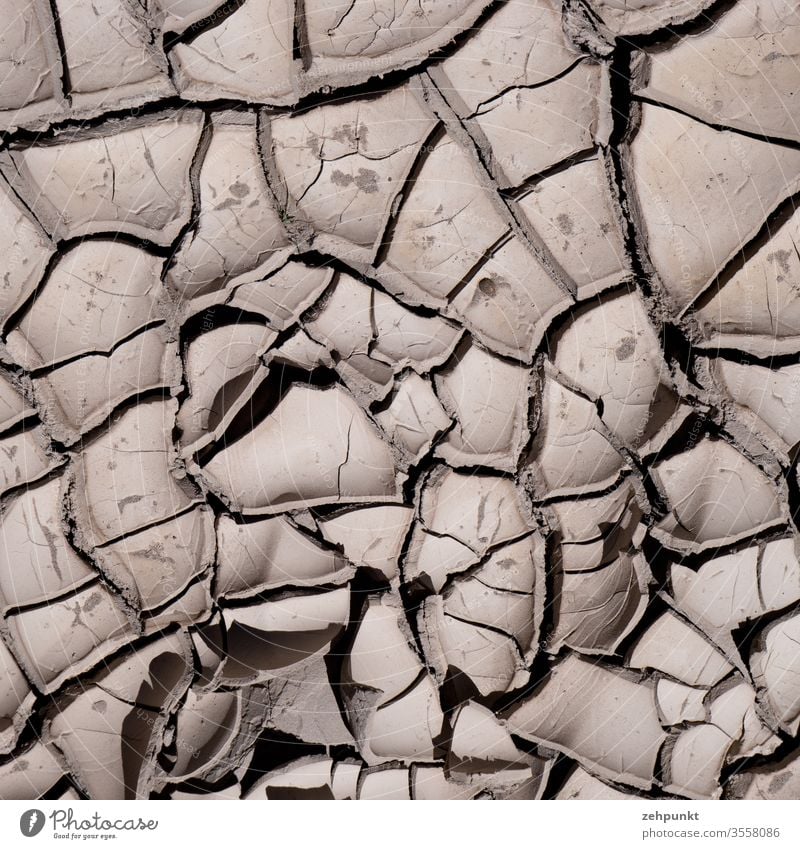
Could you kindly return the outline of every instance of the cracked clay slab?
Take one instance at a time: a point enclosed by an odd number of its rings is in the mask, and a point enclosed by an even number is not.
[[[105,800],[648,800],[800,799],[800,477],[800,211],[800,12],[782,0],[0,0],[0,669],[0,799],[93,803]]]

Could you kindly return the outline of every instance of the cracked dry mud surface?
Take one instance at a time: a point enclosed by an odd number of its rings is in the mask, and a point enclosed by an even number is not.
[[[464,799],[800,798],[800,484],[796,460],[800,436],[800,9],[787,0],[219,0],[0,0],[0,604],[0,798]]]

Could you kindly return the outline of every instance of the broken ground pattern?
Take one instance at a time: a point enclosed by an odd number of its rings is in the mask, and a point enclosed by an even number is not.
[[[794,210],[800,183],[800,10],[785,0],[389,0],[0,0],[0,273],[0,604],[0,798],[800,798],[800,579],[796,453],[800,437],[800,213]]]

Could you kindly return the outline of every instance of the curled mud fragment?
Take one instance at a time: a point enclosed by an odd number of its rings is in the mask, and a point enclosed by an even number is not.
[[[319,520],[320,531],[327,540],[341,547],[343,552],[350,562],[373,570],[390,580],[397,575],[403,545],[412,519],[411,508],[399,505],[376,505],[337,512]]]
[[[703,551],[725,542],[731,542],[782,524],[787,520],[779,488],[772,483],[761,470],[725,441],[704,439],[690,449],[653,466],[653,476],[664,490],[671,510],[652,532],[664,544],[681,551]]]
[[[334,590],[285,595],[275,600],[251,603],[245,606],[229,607],[222,612],[227,634],[227,658],[220,671],[220,682],[234,685],[269,679],[276,676],[276,672],[303,662],[311,656],[326,653],[330,643],[341,631],[349,619],[350,593],[349,586]]]
[[[545,759],[521,751],[514,743],[509,733],[489,709],[472,702],[466,702],[456,712],[453,723],[453,732],[447,762],[447,771],[452,783],[466,785],[493,798],[508,799],[535,799],[540,797],[547,776],[549,763]]]
[[[800,676],[796,661],[797,640],[800,629],[800,617],[791,614],[766,627],[757,638],[751,663],[755,683],[765,700],[769,713],[783,730],[794,736],[800,728]]]
[[[651,669],[663,672],[691,686],[713,686],[733,670],[733,666],[716,647],[691,626],[671,612],[666,612],[645,630],[632,647],[627,660],[627,665],[636,669]]]
[[[423,635],[422,639],[427,660],[435,670],[440,686],[447,679],[452,679],[453,686],[466,693],[471,692],[490,703],[498,697],[527,683],[530,654],[515,638],[493,628],[465,621],[447,612],[447,602],[440,596],[431,596],[421,606],[418,626]]]
[[[766,440],[775,445],[775,450],[790,453],[800,441],[800,428],[798,424],[798,396],[797,387],[800,383],[800,368],[792,365],[772,370],[756,364],[744,364],[720,358],[712,364],[712,372],[721,388],[736,404],[736,411],[753,431],[760,432]]]
[[[652,786],[658,753],[666,737],[658,721],[651,686],[628,677],[622,672],[591,663],[570,655],[554,669],[545,683],[535,694],[512,711],[507,720],[507,726],[512,733],[565,753],[599,776],[612,780],[620,780],[633,787],[647,789]]]
[[[431,382],[416,374],[412,373],[401,379],[386,409],[375,414],[375,418],[393,442],[417,461],[430,450],[434,442],[454,424],[436,395]]]
[[[184,454],[194,453],[220,435],[242,407],[250,401],[253,393],[268,374],[261,362],[260,357],[276,338],[276,333],[260,324],[243,322],[212,329],[189,344],[184,357],[186,378],[190,395],[180,408],[176,423],[181,429],[181,442],[185,445]]]
[[[243,598],[283,586],[312,586],[320,584],[342,583],[352,577],[352,570],[345,559],[335,551],[321,547],[313,538],[304,534],[283,517],[278,517],[255,521],[237,522],[229,516],[222,515],[217,522],[217,551],[216,594],[221,598]]]
[[[565,572],[557,582],[555,627],[548,650],[555,652],[563,645],[588,653],[608,654],[613,653],[625,637],[631,632],[643,615],[648,600],[647,585],[649,573],[642,557],[623,554],[611,563],[591,572]]]
[[[364,611],[343,667],[343,698],[350,724],[358,742],[360,755],[371,765],[395,760],[430,761],[435,757],[436,739],[441,733],[444,719],[436,686],[409,643],[407,635],[398,623],[400,612],[394,604],[385,599],[372,601]]]
[[[239,727],[241,711],[241,697],[239,692],[219,691],[204,693],[189,690],[184,703],[177,714],[174,747],[175,755],[168,771],[171,780],[185,780],[201,773],[223,755]]]
[[[404,573],[406,580],[416,580],[437,592],[441,590],[450,575],[462,572],[505,544],[529,535],[533,527],[523,495],[508,478],[458,473],[440,466],[431,475],[423,489],[418,520],[414,525],[409,544]],[[535,551],[536,537],[522,541],[519,567],[513,557],[509,564],[512,577],[519,568],[524,574],[530,564],[529,578],[532,588],[534,577],[533,558],[526,552]]]
[[[392,452],[379,436],[375,426],[344,390],[337,388],[322,390],[296,385],[290,388],[275,410],[251,431],[229,447],[224,448],[202,468],[201,477],[237,510],[246,514],[275,513],[294,508],[326,504],[397,500],[398,482]],[[321,420],[328,423],[328,431],[320,434],[314,425]],[[286,443],[287,433],[293,433],[291,446]]]
[[[564,572],[589,572],[612,561],[620,552],[628,550],[634,542],[642,513],[630,478],[625,478],[611,490],[600,496],[554,502],[550,507],[553,517],[551,524],[558,535],[560,565]]]
[[[695,725],[684,730],[665,747],[665,789],[669,792],[693,799],[719,798],[722,794],[720,783],[720,773],[725,763],[745,752],[772,753],[778,744],[778,740],[759,720],[754,710],[755,693],[748,683],[733,680],[713,701],[709,696],[708,723]]]
[[[456,320],[463,323],[488,350],[526,363],[530,362],[551,321],[572,304],[572,299],[539,261],[535,260],[522,241],[507,233],[479,260],[452,295],[448,312]]]
[[[666,727],[689,722],[704,722],[708,720],[708,711],[704,703],[708,690],[689,686],[666,678],[658,678],[655,691],[656,704],[662,724]]]
[[[101,793],[108,799],[146,798],[152,785],[154,768],[154,753],[159,746],[166,719],[165,713],[188,683],[187,673],[189,657],[184,636],[175,635],[160,639],[141,648],[132,659],[122,658],[114,663],[89,686],[73,698],[68,697],[52,720],[49,730],[54,746],[60,751],[80,787],[91,797]]]
[[[205,300],[215,303],[220,302],[248,313],[260,314],[274,330],[281,331],[286,330],[309,308],[313,305],[328,287],[335,273],[331,268],[310,266],[300,262],[290,261],[284,265],[251,282],[231,283],[230,287],[216,294],[209,295],[207,299],[197,297],[192,305],[198,310]]]
[[[449,359],[462,334],[453,325],[438,318],[413,312],[383,292],[372,288],[347,274],[339,274],[332,287],[315,306],[303,322],[305,332],[328,351],[334,367],[355,397],[382,400],[390,390],[394,375],[404,369],[412,369],[419,374],[426,374]]]
[[[679,564],[673,564],[670,569],[672,595],[680,609],[710,634],[733,630],[743,623],[788,606],[800,599],[800,567],[792,538],[770,541],[760,548],[752,547],[738,552],[709,559],[699,569],[693,570]]]

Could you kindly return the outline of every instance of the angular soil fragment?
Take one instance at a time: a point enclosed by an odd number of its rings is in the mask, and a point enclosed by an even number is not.
[[[527,416],[526,403],[530,378],[525,370],[493,356],[473,345],[457,355],[451,366],[437,377],[435,385],[444,408],[449,411],[456,425],[436,450],[436,454],[454,467],[479,465],[492,467],[502,471],[515,471],[518,457],[527,439],[525,427]]]
[[[417,100],[411,89],[405,87],[371,99],[323,106],[309,113],[275,119],[269,124],[275,170],[290,199],[289,208],[308,223],[318,235],[313,242],[321,250],[370,262],[385,228],[396,197],[401,190],[425,140],[429,137],[436,123]]]
[[[80,242],[57,261],[34,302],[8,337],[9,351],[18,363],[29,370],[57,364],[80,355],[96,353],[110,353],[117,344],[152,323],[162,321],[160,270],[161,262],[157,256],[120,241],[93,240]],[[77,307],[80,319],[65,322],[64,317]]]
[[[198,576],[214,563],[214,537],[212,512],[200,506],[155,527],[132,533],[119,541],[94,549],[93,558],[101,571],[121,592],[126,600],[136,609],[146,611],[162,606],[179,594]]]
[[[0,754],[6,755],[14,750],[19,736],[32,709],[35,697],[23,673],[8,648],[0,641],[0,671],[2,683],[0,690]]]
[[[141,13],[137,14],[132,7],[114,0],[55,0],[54,6],[64,47],[64,61],[68,74],[70,99],[75,110],[93,114],[102,109],[130,107],[173,94],[175,90],[169,76],[166,60],[154,44],[152,35]]]
[[[531,446],[529,465],[538,497],[576,495],[603,489],[612,484],[626,464],[624,457],[610,440],[610,436],[597,415],[596,405],[581,395],[564,386],[554,378],[548,376],[544,381],[541,397],[542,411],[536,434]]]
[[[425,0],[413,5],[376,4],[371,0],[306,0],[303,5],[305,29],[304,43],[309,55],[306,87],[323,84],[346,86],[361,83],[373,76],[392,70],[420,65],[430,54],[441,49],[473,24],[489,4],[488,0]]]
[[[637,207],[636,219],[649,259],[677,311],[688,306],[715,278],[742,247],[759,231],[770,213],[800,186],[800,152],[788,146],[771,145],[757,138],[714,129],[674,111],[644,103],[641,107],[641,123],[630,148],[629,177],[634,187]]]
[[[308,586],[343,582],[352,577],[352,571],[343,557],[336,552],[322,547],[312,538],[302,533],[283,517],[238,523],[228,516],[221,516],[217,526],[217,554],[216,591],[220,598],[243,598],[283,586]]]
[[[558,77],[576,63],[582,56],[581,52],[569,43],[562,32],[561,5],[551,0],[518,0],[518,2],[504,4],[492,12],[486,26],[482,27],[439,66],[467,109],[473,112],[484,102],[508,89],[536,86]]]
[[[800,49],[800,17],[796,8],[778,3],[764,3],[757,0],[742,0],[716,19],[712,26],[665,49],[657,49],[652,53],[647,85],[637,90],[640,95],[677,108],[707,122],[775,138],[800,141],[800,131],[795,117],[797,113],[796,64]]]
[[[70,497],[79,542],[85,549],[114,540],[163,519],[171,518],[187,509],[197,498],[191,484],[179,479],[173,472],[175,452],[170,436],[177,406],[174,401],[147,401],[114,417],[76,459],[73,469],[74,480]]]
[[[177,343],[171,339],[169,331],[163,324],[135,335],[130,341],[122,343],[108,354],[82,356],[50,371],[47,375],[33,380],[33,394],[49,433],[64,444],[70,445],[104,421],[118,407],[126,401],[142,393],[158,389],[172,390],[179,386],[181,370]]]
[[[628,279],[630,275],[630,260],[625,251],[623,224],[609,185],[608,165],[602,157],[586,159],[535,183],[530,190],[522,193],[518,202],[520,213],[540,235],[552,255],[574,282],[579,298],[585,298]]]
[[[202,101],[224,98],[281,105],[293,101],[292,70],[292,40],[293,4],[285,0],[245,0],[231,15],[226,17],[216,26],[200,34],[188,43],[177,44],[172,54],[178,89],[185,99]]]
[[[5,505],[0,522],[4,545],[4,561],[0,579],[0,597],[4,609],[20,607],[50,601],[93,580],[98,575],[72,547],[64,532],[62,506],[62,483],[57,477],[24,491]]]
[[[0,175],[0,248],[3,258],[3,285],[0,289],[0,326],[4,327],[7,320],[28,298],[40,282],[53,251],[53,246],[39,224],[29,214],[9,184]]]
[[[198,178],[197,201],[199,210],[177,253],[172,259],[166,279],[185,299],[219,289],[228,282],[267,263],[273,254],[289,244],[273,197],[268,187],[259,154],[255,117],[250,113],[217,113],[212,124],[211,137],[204,155]]]
[[[70,138],[11,150],[4,170],[10,182],[28,202],[33,213],[53,238],[62,239],[88,234],[118,231],[160,244],[169,245],[189,220],[192,202],[189,181],[189,170],[196,152],[202,127],[202,112],[186,111],[173,116],[167,113],[148,120],[137,119],[113,128],[113,133],[93,134],[75,134]]]
[[[0,125],[4,130],[36,124],[42,119],[57,114],[61,107],[61,70],[51,8],[45,3],[32,3],[23,16],[14,0],[4,0],[0,8],[4,24],[0,44],[0,64],[3,68],[4,90],[0,98]]]
[[[320,531],[327,540],[341,547],[345,555],[353,564],[374,570],[390,580],[397,575],[404,540],[408,532],[412,517],[410,508],[398,505],[379,506],[359,508],[333,514],[319,521]]]
[[[714,0],[631,0],[587,0],[587,3],[613,35],[635,35],[651,32],[697,18],[702,22],[708,19],[701,13],[712,4]]]
[[[137,637],[137,628],[129,611],[100,582],[84,587],[72,595],[44,606],[37,606],[7,616],[4,626],[12,643],[16,647],[21,664],[36,687],[44,693],[52,693],[65,681],[84,673],[122,646]]]
[[[779,221],[765,244],[756,243],[746,254],[742,263],[736,265],[708,291],[707,296],[698,303],[697,314],[704,336],[698,343],[707,349],[730,348],[741,350],[759,357],[796,352],[800,346],[795,290],[793,284],[800,268],[800,259],[795,249],[800,236],[800,214],[795,213],[785,221]]]

